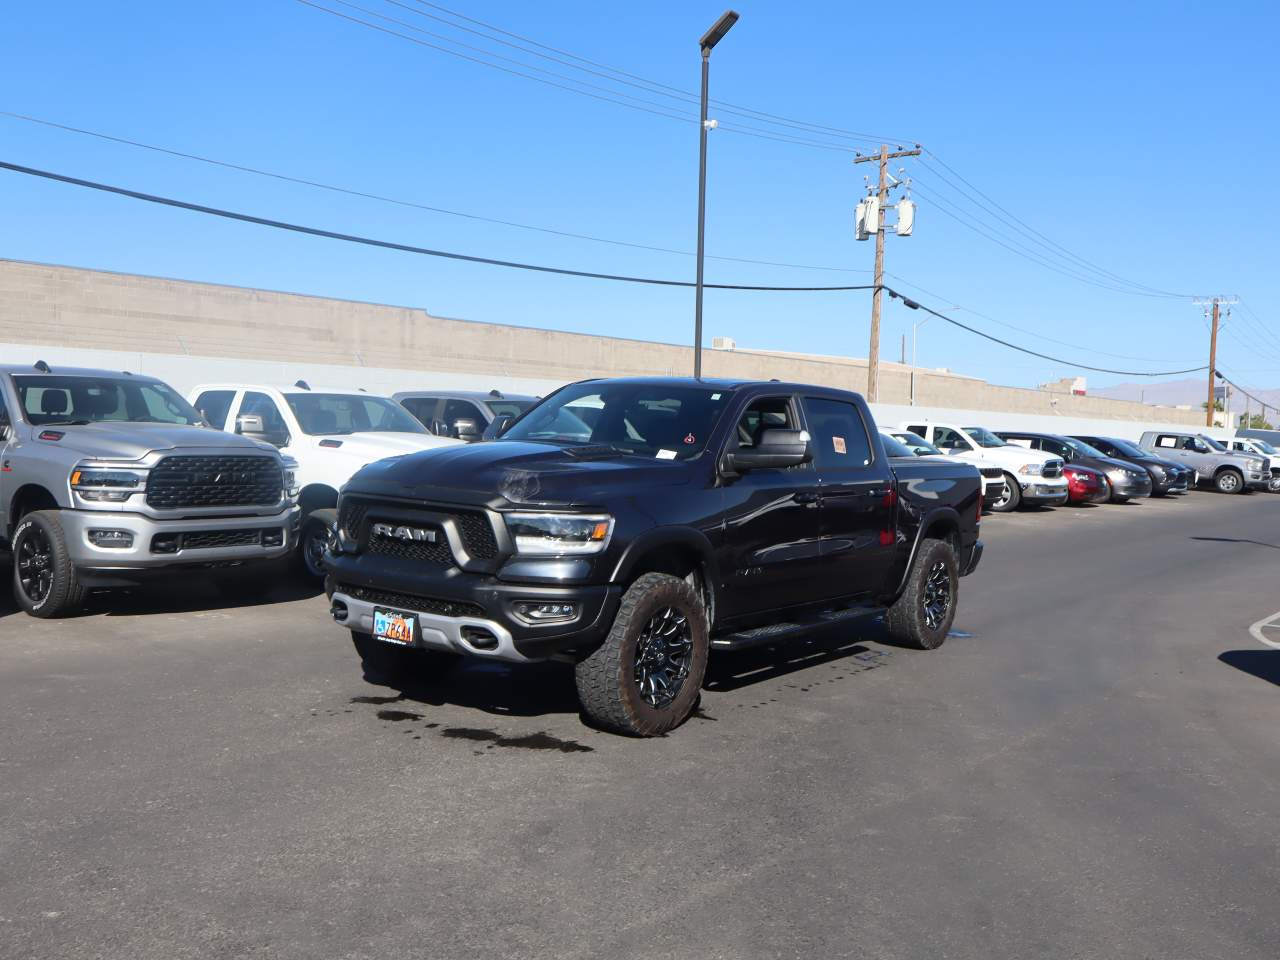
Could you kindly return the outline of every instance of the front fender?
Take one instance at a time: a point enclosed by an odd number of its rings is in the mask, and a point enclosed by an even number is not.
[[[705,569],[706,587],[715,599],[721,581],[720,572],[713,545],[704,533],[691,527],[664,526],[647,530],[630,543],[617,560],[609,578],[611,583],[624,583],[632,579],[641,562],[673,547],[693,554]]]
[[[921,516],[916,526],[915,534],[905,560],[896,579],[896,584],[891,594],[887,599],[888,604],[896,601],[906,587],[907,581],[922,543],[930,533],[939,528],[953,528],[958,531],[962,529],[960,514],[953,506],[937,506]]]

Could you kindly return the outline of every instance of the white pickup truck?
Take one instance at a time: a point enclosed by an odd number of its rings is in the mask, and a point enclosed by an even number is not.
[[[313,389],[301,379],[291,387],[238,383],[200,384],[190,392],[189,401],[213,427],[271,443],[298,462],[296,474],[302,518],[298,558],[307,574],[323,577],[322,555],[331,529],[335,522],[339,489],[361,468],[378,460],[434,448],[462,446],[462,441],[433,435],[406,410],[388,398],[348,389]]]
[[[979,467],[999,466],[1004,473],[1005,495],[990,506],[994,512],[1009,512],[1024,504],[1034,506],[1056,506],[1065,503],[1068,497],[1068,482],[1063,473],[1064,464],[1061,458],[1042,452],[1010,444],[983,427],[925,421],[902,423],[898,429],[912,432],[923,437],[946,454]]]

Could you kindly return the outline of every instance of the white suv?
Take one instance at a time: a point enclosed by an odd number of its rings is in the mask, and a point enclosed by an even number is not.
[[[1008,443],[983,427],[934,422],[907,422],[898,427],[923,437],[948,455],[978,466],[999,466],[1005,475],[1005,496],[990,507],[995,512],[1012,511],[1021,505],[1056,506],[1065,503],[1068,497],[1068,482],[1063,474],[1064,463],[1059,457]]]
[[[316,577],[323,576],[322,558],[340,489],[359,469],[377,460],[434,448],[461,446],[463,441],[434,436],[406,410],[388,398],[348,389],[314,389],[301,380],[286,388],[260,384],[226,383],[196,386],[188,399],[212,426],[273,444],[296,461],[302,521],[299,558],[307,572]]]

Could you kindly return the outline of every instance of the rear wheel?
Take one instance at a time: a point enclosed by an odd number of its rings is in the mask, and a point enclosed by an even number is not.
[[[649,573],[638,578],[624,595],[612,628],[604,643],[575,667],[575,678],[581,706],[590,719],[608,729],[637,736],[662,735],[685,721],[697,703],[710,649],[706,609],[696,590],[687,582],[667,574]]]
[[[1021,503],[1022,498],[1020,486],[1017,481],[1011,474],[1004,473],[1005,491],[1002,497],[994,502],[990,509],[994,512],[1010,512],[1018,508]]]
[[[1214,478],[1215,489],[1220,493],[1233,494],[1244,492],[1245,486],[1242,474],[1233,469],[1224,469],[1217,473]]]
[[[922,650],[935,649],[943,644],[954,620],[958,590],[959,570],[954,550],[948,542],[927,538],[921,545],[911,570],[906,589],[885,614],[885,624],[890,637],[900,644]]]
[[[74,612],[82,606],[86,591],[79,584],[67,550],[65,533],[57,510],[29,512],[20,522],[12,539],[14,579],[13,586],[15,599],[19,606],[30,615],[41,618],[54,618]]]

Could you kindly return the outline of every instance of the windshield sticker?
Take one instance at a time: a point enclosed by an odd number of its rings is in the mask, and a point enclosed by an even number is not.
[[[674,460],[677,455],[676,451],[668,449],[659,449],[656,454],[656,458],[666,460]]]
[[[691,445],[696,443],[696,436],[692,433],[688,433],[685,437],[683,442],[687,445]]]
[[[721,393],[713,393],[710,398],[713,401],[718,401],[721,397]]]
[[[844,438],[839,436],[833,436],[832,440],[834,451],[838,454],[846,454],[847,452],[846,442]]]

